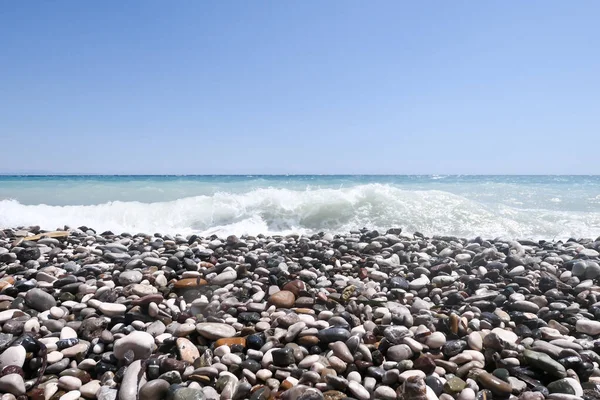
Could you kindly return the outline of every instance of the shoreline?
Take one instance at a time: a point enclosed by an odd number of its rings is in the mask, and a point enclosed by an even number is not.
[[[96,399],[249,399],[378,399],[467,400],[501,398],[571,400],[577,398],[591,399],[600,397],[600,285],[600,241],[591,238],[568,241],[546,241],[404,236],[400,229],[379,232],[366,230],[342,235],[207,237],[151,234],[111,235],[80,230],[45,232],[28,228],[0,230],[0,391],[19,395]]]

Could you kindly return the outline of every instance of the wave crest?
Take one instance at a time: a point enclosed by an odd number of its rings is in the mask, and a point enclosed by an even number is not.
[[[244,193],[217,192],[212,195],[194,196],[166,202],[145,203],[116,201],[102,204],[75,206],[24,205],[14,200],[0,200],[0,227],[39,225],[48,230],[67,225],[74,227],[84,225],[97,229],[131,233],[144,232],[216,234],[220,235],[239,234],[309,233],[323,231],[341,233],[364,227],[384,230],[393,227],[402,227],[409,232],[419,231],[429,235],[438,234],[471,237],[480,235],[486,237],[540,238],[595,237],[600,233],[600,213],[588,212],[565,212],[549,210],[526,210],[498,204],[487,204],[474,201],[462,196],[439,190],[407,190],[384,184],[368,184],[348,188],[332,189],[296,190],[271,188],[250,190]]]

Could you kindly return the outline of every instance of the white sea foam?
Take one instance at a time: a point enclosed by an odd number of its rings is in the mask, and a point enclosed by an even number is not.
[[[483,202],[441,190],[408,190],[385,184],[365,184],[346,188],[301,190],[266,188],[250,190],[244,193],[217,192],[211,195],[188,197],[172,201],[148,203],[115,201],[96,205],[71,205],[61,206],[39,205],[24,205],[15,200],[0,200],[0,227],[39,225],[46,230],[68,225],[74,227],[85,225],[100,231],[107,230],[132,233],[143,232],[218,234],[305,233],[324,231],[340,233],[363,227],[385,230],[391,227],[402,227],[409,232],[418,231],[428,235],[437,234],[456,235],[466,237],[482,236],[487,237],[540,238],[597,237],[600,233],[600,212],[564,211],[546,208],[524,209],[501,203]]]

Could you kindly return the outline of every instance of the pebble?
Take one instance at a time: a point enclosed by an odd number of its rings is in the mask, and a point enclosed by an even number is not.
[[[235,336],[236,332],[235,328],[227,324],[221,323],[200,323],[196,325],[196,330],[201,336],[205,338],[214,340],[222,338],[229,338]]]
[[[19,374],[13,373],[12,374],[8,374],[0,377],[0,392],[10,393],[16,396],[23,395],[26,390],[24,380]]]
[[[135,398],[142,400],[233,399],[340,400],[349,396],[354,399],[485,400],[496,398],[527,400],[595,398],[594,385],[600,383],[600,354],[596,339],[600,334],[599,241],[585,239],[546,242],[436,236],[404,235],[400,229],[383,232],[361,229],[350,233],[297,235],[213,237],[101,233],[82,226],[55,237],[18,245],[17,229],[0,230],[0,390],[12,399],[28,391],[46,399],[77,398],[108,400]],[[37,389],[36,373],[44,353],[48,366]],[[29,228],[34,236],[40,228]]]
[[[152,353],[155,348],[154,338],[149,334],[145,332],[133,332],[128,335],[115,341],[113,350],[114,354],[117,359],[123,359],[128,351],[133,352],[133,356],[136,360],[148,358]]]

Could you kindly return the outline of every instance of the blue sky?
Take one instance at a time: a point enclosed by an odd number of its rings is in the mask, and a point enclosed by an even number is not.
[[[420,2],[374,1],[166,2],[165,1],[90,2],[0,2],[0,130],[1,143],[0,172],[212,174],[217,173],[321,173],[600,174],[600,24],[600,1],[529,1],[438,1]]]

